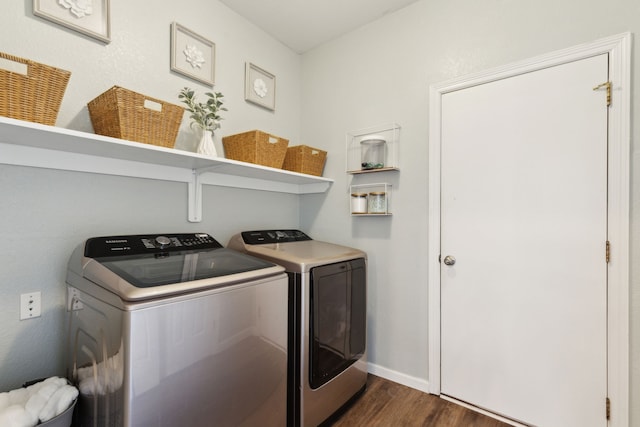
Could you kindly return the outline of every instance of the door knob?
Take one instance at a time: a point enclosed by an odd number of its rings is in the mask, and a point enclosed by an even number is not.
[[[447,257],[446,255],[443,261],[445,265],[450,266],[454,265],[456,262],[456,260],[454,256],[448,255]]]

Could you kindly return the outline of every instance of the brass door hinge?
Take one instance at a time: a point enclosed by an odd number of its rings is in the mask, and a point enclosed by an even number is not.
[[[610,420],[611,410],[611,403],[609,398],[607,396],[606,401],[606,419],[609,420]]]
[[[612,92],[611,87],[612,89],[612,85],[611,81],[607,81],[607,82],[600,84],[593,88],[594,91],[599,90],[603,88],[606,88],[606,104],[608,108],[611,104],[611,100]]]
[[[608,241],[606,241],[606,245],[605,256],[606,263],[609,263],[610,261],[610,242]]]

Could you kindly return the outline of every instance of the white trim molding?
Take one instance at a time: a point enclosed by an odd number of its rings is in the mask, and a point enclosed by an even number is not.
[[[428,276],[429,338],[429,361],[428,392],[440,395],[440,267],[439,263],[440,247],[440,207],[441,103],[443,95],[453,91],[606,53],[609,55],[609,74],[612,85],[612,103],[609,110],[608,187],[608,232],[612,256],[608,268],[608,367],[608,396],[611,402],[610,427],[627,427],[629,422],[629,263],[630,239],[629,235],[631,78],[631,50],[632,38],[630,33],[624,33],[581,45],[434,85],[430,86],[429,151],[429,198],[428,255],[429,271]]]
[[[428,381],[392,370],[372,363],[368,363],[367,368],[369,373],[408,387],[427,393],[429,393],[429,386]]]

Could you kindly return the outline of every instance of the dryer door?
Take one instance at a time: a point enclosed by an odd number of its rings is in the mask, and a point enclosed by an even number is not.
[[[364,355],[366,344],[366,264],[363,258],[350,261],[316,267],[311,270],[310,317],[310,387],[316,389],[335,377]]]

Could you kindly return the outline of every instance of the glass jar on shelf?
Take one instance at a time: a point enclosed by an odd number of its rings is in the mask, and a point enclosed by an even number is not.
[[[368,213],[373,214],[384,214],[388,213],[387,210],[386,192],[382,191],[376,191],[368,193]]]
[[[366,214],[368,210],[367,199],[367,193],[356,192],[351,194],[351,214]]]
[[[386,147],[386,141],[381,135],[367,135],[360,141],[361,147],[361,166],[363,170],[381,169],[385,167]]]

